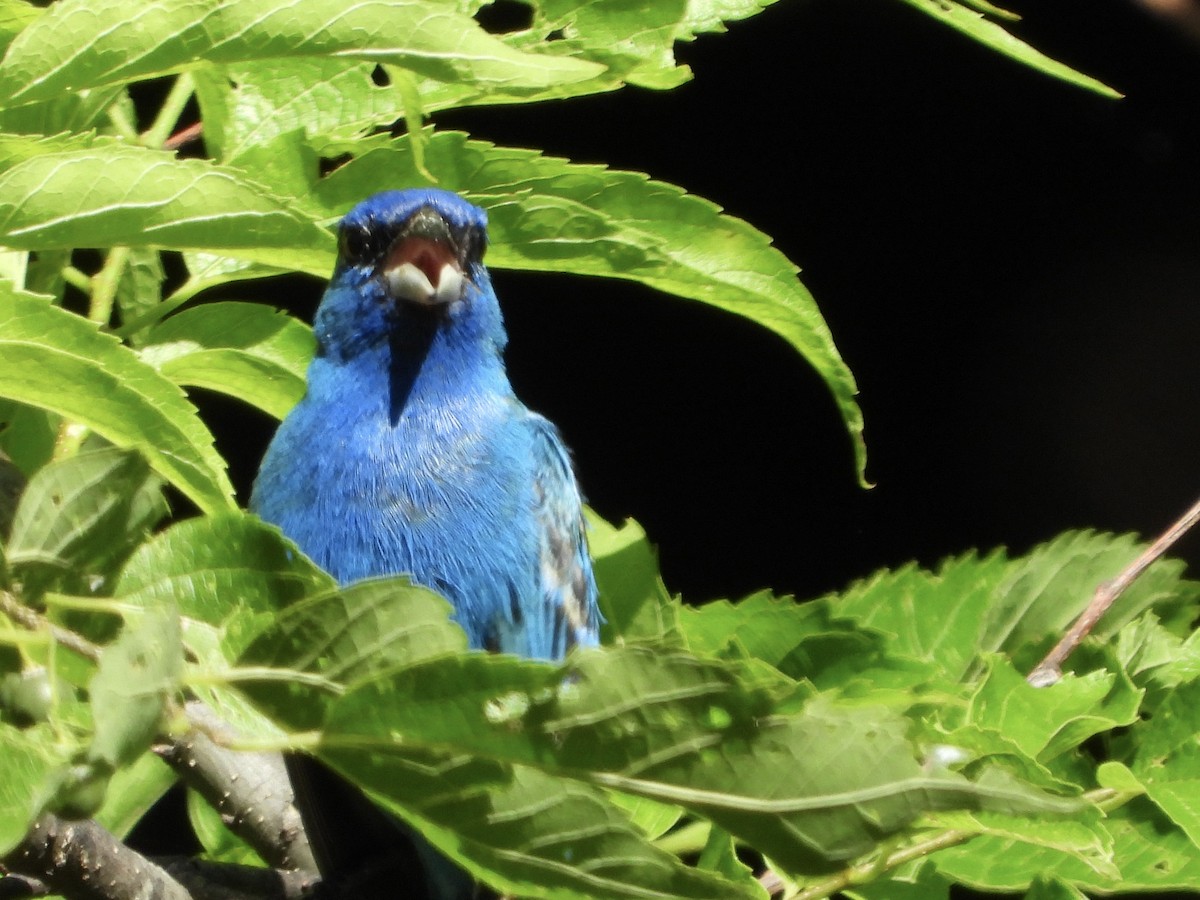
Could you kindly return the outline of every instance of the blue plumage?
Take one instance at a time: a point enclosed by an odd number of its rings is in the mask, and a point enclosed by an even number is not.
[[[431,189],[386,192],[361,203],[342,220],[339,263],[313,322],[319,350],[308,371],[308,394],[283,422],[264,459],[250,507],[275,524],[342,583],[383,574],[406,573],[449,598],[472,646],[553,659],[575,644],[594,645],[597,639],[596,590],[586,549],[579,493],[566,451],[553,424],[526,409],[513,394],[501,356],[506,340],[500,309],[481,257],[486,241],[486,213],[452,193]],[[407,265],[420,271],[393,274]]]
[[[506,341],[501,312],[482,258],[486,243],[486,213],[452,193],[422,189],[381,193],[356,206],[340,224],[338,264],[313,322],[319,350],[308,371],[308,393],[282,424],[265,456],[250,507],[282,530],[342,584],[370,576],[405,573],[449,598],[472,646],[551,660],[562,656],[573,645],[596,645],[599,616],[581,512],[581,499],[565,447],[552,423],[526,409],[514,395],[501,358]]]

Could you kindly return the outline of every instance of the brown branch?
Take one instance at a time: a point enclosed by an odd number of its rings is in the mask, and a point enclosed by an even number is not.
[[[49,632],[55,642],[70,649],[93,662],[98,662],[101,654],[101,647],[89,641],[76,633],[52,624],[43,616],[23,603],[15,595],[0,589],[0,611],[14,622],[31,631]]]
[[[113,835],[91,820],[67,821],[45,813],[34,824],[21,843],[5,857],[3,863],[8,870],[40,880],[52,891],[77,900],[118,900],[135,897],[151,900],[191,900],[189,892],[161,868],[126,846]]]
[[[221,815],[225,824],[274,867],[315,872],[316,866],[294,800],[291,787],[280,754],[234,752],[218,745],[210,736],[231,735],[227,725],[204,705],[194,701],[187,705],[188,717],[195,727],[181,738],[168,740],[155,750],[189,786],[198,791]],[[0,611],[17,624],[32,631],[48,631],[54,641],[97,663],[103,649],[72,631],[56,626],[10,593],[0,589]]]
[[[1200,520],[1200,500],[1189,509],[1116,577],[1098,585],[1089,604],[1055,646],[1027,677],[1028,682],[1037,687],[1050,686],[1061,678],[1061,666],[1116,600],[1152,563],[1156,561]]]
[[[199,139],[202,135],[203,128],[202,123],[197,122],[182,129],[164,141],[162,147],[166,150],[176,150],[189,143]]]
[[[157,860],[170,875],[187,889],[193,900],[306,900],[313,895],[320,879],[311,873],[207,862],[189,857],[174,857]]]
[[[156,753],[170,765],[188,786],[200,793],[220,814],[226,826],[245,841],[271,866],[286,870],[297,869],[315,873],[317,868],[303,828],[281,754],[232,751],[216,741],[235,738],[227,725],[202,703],[191,701],[186,706],[187,717],[195,727],[182,737],[156,749]]]

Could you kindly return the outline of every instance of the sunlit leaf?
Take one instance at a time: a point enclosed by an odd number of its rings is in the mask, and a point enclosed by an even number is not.
[[[232,491],[223,462],[213,449],[211,436],[182,392],[112,337],[100,333],[92,323],[47,303],[47,299],[11,290],[0,283],[0,395],[49,410],[83,423],[119,446],[136,448],[144,454],[154,469],[205,510],[212,511],[232,505]]]

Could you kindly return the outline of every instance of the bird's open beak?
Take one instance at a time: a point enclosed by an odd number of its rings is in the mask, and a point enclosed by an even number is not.
[[[464,275],[458,249],[447,223],[436,211],[427,207],[420,210],[409,219],[389,249],[381,267],[381,273],[390,295],[395,299],[432,306],[446,304],[462,298]]]

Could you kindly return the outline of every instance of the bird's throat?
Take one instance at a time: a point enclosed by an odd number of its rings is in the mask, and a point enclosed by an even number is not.
[[[389,416],[391,424],[395,426],[422,379],[434,378],[434,373],[425,370],[438,338],[442,308],[421,308],[409,310],[403,329],[394,329],[389,338]]]

